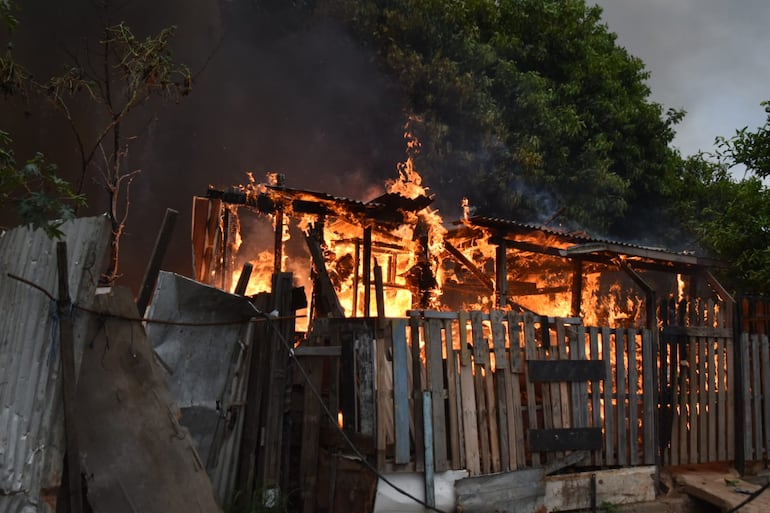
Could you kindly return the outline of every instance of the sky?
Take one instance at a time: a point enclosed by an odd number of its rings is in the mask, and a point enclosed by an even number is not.
[[[688,113],[677,129],[677,137],[674,142],[684,156],[713,149],[716,136],[732,136],[737,129],[747,126],[752,129],[763,124],[767,116],[759,102],[770,99],[770,61],[767,56],[770,47],[770,3],[764,0],[595,0],[604,10],[604,19],[611,31],[617,34],[617,44],[626,48],[633,55],[642,59],[651,75],[648,81],[652,100],[663,105],[664,111],[669,108],[683,109]]]

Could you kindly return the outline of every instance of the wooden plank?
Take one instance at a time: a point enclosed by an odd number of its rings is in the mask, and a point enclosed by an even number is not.
[[[572,411],[577,423],[572,427],[589,427],[589,411],[590,405],[587,401],[589,400],[587,379],[571,385],[573,389],[577,389],[575,407]],[[586,328],[581,324],[575,328],[574,336],[571,343],[571,350],[570,354],[574,356],[576,362],[587,362],[586,347]],[[604,374],[604,367],[597,361],[600,375]]]
[[[507,370],[508,361],[505,349],[505,333],[502,323],[503,313],[499,310],[491,310],[490,315],[490,322],[495,360],[495,371],[490,373],[486,379],[493,379],[495,401],[496,407],[501,470],[506,471],[511,469],[511,458],[511,446],[513,441],[509,435],[509,425],[507,400],[509,396],[509,390],[506,385],[505,376],[511,376]]]
[[[432,402],[431,409],[433,417],[432,421],[433,437],[434,471],[443,472],[449,469],[447,456],[445,403],[444,398],[444,380],[442,346],[442,322],[437,319],[430,319],[425,322],[427,367],[427,388],[431,392]]]
[[[473,477],[462,479],[455,482],[455,493],[457,501],[457,510],[466,513],[487,513],[491,511],[504,511],[508,513],[531,513],[544,510],[545,487],[542,468],[536,468],[485,476]]]
[[[751,400],[753,414],[752,415],[755,420],[753,423],[753,458],[759,461],[763,457],[762,453],[763,441],[762,443],[761,414],[761,399],[762,393],[760,377],[759,338],[758,334],[751,334],[750,338],[751,346],[751,357],[752,379]]]
[[[559,388],[557,383],[551,382],[541,386],[543,425],[546,429],[557,428],[561,428],[561,415],[560,411],[555,411],[554,403],[551,399],[558,399]],[[552,344],[549,324],[549,320],[541,318],[540,330],[541,336],[541,344],[537,349],[538,357],[543,360],[549,359],[552,357],[557,357],[558,345]],[[542,455],[547,462],[551,462],[555,458],[559,458],[563,455],[547,453]],[[555,403],[558,407],[558,402]]]
[[[762,493],[749,503],[739,509],[737,507],[748,498],[747,493],[752,493],[760,490],[760,485],[741,480],[736,472],[702,471],[694,471],[682,470],[675,477],[676,482],[680,484],[684,492],[707,503],[712,511],[739,511],[743,513],[757,513],[770,511],[770,495]],[[746,493],[736,493],[737,490],[744,490]]]
[[[623,465],[628,465],[627,438],[626,395],[626,374],[625,359],[626,347],[624,335],[626,331],[621,328],[616,328],[615,333],[616,369],[617,427],[618,443],[617,448],[618,464]]]
[[[545,477],[546,496],[545,501],[545,511],[557,512],[564,511],[589,510],[591,505],[591,476],[595,476],[595,498],[596,504],[611,505],[616,508],[623,509],[623,505],[629,505],[635,503],[651,502],[655,500],[655,467],[649,466],[606,470],[550,476]]]
[[[147,266],[141,285],[137,300],[137,306],[140,317],[143,317],[150,300],[155,287],[162,262],[171,239],[178,211],[173,209],[167,208],[165,212],[160,231],[158,232],[150,259]]]
[[[490,445],[489,426],[489,407],[485,391],[484,380],[485,364],[488,358],[488,346],[483,334],[483,329],[481,312],[473,311],[471,315],[471,321],[473,341],[474,365],[474,385],[477,404],[478,424],[478,431],[480,442],[481,470],[485,474],[492,472],[492,453]]]
[[[643,463],[647,465],[651,465],[656,463],[655,459],[658,449],[655,444],[654,429],[654,424],[659,421],[656,415],[657,409],[653,384],[653,373],[657,371],[657,363],[653,352],[652,343],[652,332],[648,329],[642,329],[642,373],[643,395],[643,418],[642,422],[643,432]]]
[[[483,378],[488,412],[488,418],[490,449],[490,455],[492,472],[498,472],[502,470],[501,463],[500,434],[497,415],[498,411],[498,406],[496,398],[493,372],[488,365],[484,370]]]
[[[376,454],[377,468],[380,472],[385,470],[387,459],[388,446],[394,443],[394,425],[393,376],[392,363],[386,354],[392,354],[392,346],[391,323],[378,320],[378,337],[375,341],[376,362],[375,366],[376,396]]]
[[[689,357],[686,352],[688,349],[688,343],[686,338],[680,337],[677,341],[677,348],[679,356],[679,364],[678,368],[679,376],[679,425],[678,429],[679,435],[679,454],[678,456],[680,464],[689,463],[689,453],[690,455],[688,440],[689,407],[688,400],[690,393],[688,368]]]
[[[407,356],[406,319],[391,319],[391,328],[393,347],[393,377],[394,427],[395,439],[394,460],[396,464],[405,464],[410,462],[409,411],[409,402]]]
[[[698,433],[699,447],[698,451],[699,457],[699,462],[708,462],[708,435],[707,430],[708,414],[706,410],[708,403],[708,392],[706,389],[706,382],[707,366],[706,362],[707,354],[706,350],[707,338],[698,337],[697,341],[698,365],[697,363],[698,381],[698,409],[696,413],[698,417]]]
[[[732,333],[731,329],[725,328],[716,328],[708,326],[665,326],[662,331],[662,335],[665,337],[690,336],[699,337],[731,337]]]
[[[727,459],[731,461],[737,460],[736,451],[736,445],[737,441],[736,432],[736,399],[739,399],[735,393],[736,385],[741,378],[736,375],[735,355],[739,354],[742,343],[742,337],[738,337],[737,341],[731,338],[725,339],[725,353],[727,361],[727,391],[725,401],[725,410],[727,413],[727,429],[725,434],[728,450]],[[740,346],[738,348],[734,347],[736,343]]]
[[[628,346],[627,350],[628,360],[628,376],[629,404],[628,413],[629,421],[628,425],[629,437],[629,461],[631,466],[635,466],[639,464],[638,425],[638,390],[636,356],[636,346],[637,330],[633,328],[628,328]]]
[[[530,378],[533,382],[585,382],[591,380],[601,380],[605,379],[605,364],[600,360],[558,360],[552,361],[535,360],[526,362]]]
[[[528,435],[528,442],[531,450],[536,451],[547,452],[573,450],[595,450],[601,447],[603,442],[601,428],[556,428],[554,429],[539,429],[529,430]]]
[[[704,347],[705,363],[707,367],[706,376],[705,390],[708,396],[707,401],[707,428],[706,426],[708,441],[707,447],[708,461],[711,462],[718,461],[717,456],[717,434],[716,432],[717,414],[715,409],[717,392],[715,387],[718,374],[715,367],[715,347],[716,341],[712,339],[702,339],[701,343]]]
[[[425,452],[423,431],[423,408],[422,403],[423,399],[422,366],[422,360],[420,352],[420,327],[421,321],[418,313],[414,312],[410,312],[409,320],[410,324],[410,340],[411,346],[412,368],[413,428],[415,459],[415,466],[418,471],[424,470],[424,456]]]
[[[759,431],[763,431],[765,435],[764,442],[765,455],[770,455],[770,349],[766,335],[760,333],[757,335],[761,350],[762,359],[760,366],[762,369],[762,385],[760,389],[762,392],[762,422],[764,429]]]
[[[726,399],[726,389],[727,384],[726,371],[725,344],[724,339],[718,338],[716,341],[716,351],[715,360],[716,364],[715,373],[715,377],[717,389],[717,405],[714,411],[717,422],[716,432],[718,437],[717,440],[717,461],[727,461],[727,448],[729,444],[728,435],[728,416],[726,410],[727,406]]]
[[[300,471],[302,475],[302,496],[304,513],[313,513],[316,509],[316,499],[317,493],[316,489],[318,472],[320,422],[321,416],[321,405],[310,386],[304,386],[304,405],[303,410],[300,467]],[[309,382],[317,391],[321,391],[323,372],[323,358],[318,356],[305,358],[302,363],[309,378]]]
[[[602,327],[601,331],[602,337],[602,355],[605,368],[605,374],[607,378],[604,382],[603,392],[604,406],[605,440],[605,464],[611,465],[616,463],[615,450],[614,410],[612,401],[613,395],[612,391],[613,387],[613,383],[611,363],[611,336],[609,327]]]
[[[524,431],[524,426],[520,385],[520,378],[522,374],[521,335],[520,326],[521,316],[512,312],[508,312],[509,349],[511,364],[511,382],[509,387],[512,398],[512,412],[509,416],[511,429],[513,433],[513,445],[516,455],[514,468],[520,468],[526,466],[526,457]]]
[[[199,281],[203,281],[202,268],[203,270],[203,259],[206,243],[207,222],[209,214],[209,198],[193,196],[192,215],[192,230],[191,237],[193,272],[194,278]]]
[[[461,352],[459,369],[460,377],[460,391],[462,407],[462,418],[463,438],[465,445],[465,460],[469,475],[474,476],[481,473],[479,441],[478,421],[473,372],[474,366],[471,361],[467,337],[467,324],[468,316],[467,312],[459,312],[459,335]],[[467,356],[467,362],[463,362]]]
[[[671,381],[671,395],[670,399],[671,403],[671,412],[672,432],[671,436],[670,465],[678,465],[680,462],[679,456],[680,434],[680,415],[679,404],[681,396],[681,373],[678,354],[678,346],[676,340],[668,340],[667,345],[669,350]]]
[[[559,387],[559,397],[561,417],[561,427],[574,427],[572,423],[570,407],[570,397],[568,384],[565,382],[560,382]],[[557,320],[556,323],[558,355],[558,359],[564,361],[568,361],[566,345],[566,330],[563,320]]]
[[[423,434],[424,432],[424,468],[425,490],[426,504],[431,508],[435,508],[435,496],[434,443],[435,441],[432,421],[433,415],[432,411],[433,401],[432,393],[428,390],[422,392],[422,402],[424,425]]]
[[[537,359],[534,322],[533,314],[525,313],[523,318],[524,326],[525,358],[527,361]],[[534,383],[530,379],[527,373],[526,380],[528,424],[530,429],[538,429],[537,413],[537,409]],[[540,466],[540,455],[532,451],[531,456],[532,465],[536,467]]]
[[[600,395],[600,380],[592,380],[591,385],[592,426],[602,428],[602,417]],[[591,360],[604,364],[599,353],[598,336],[598,327],[589,327],[589,344]],[[593,452],[593,463],[598,466],[603,464],[603,456],[601,448]]]
[[[446,366],[448,402],[449,430],[449,446],[451,461],[451,469],[458,469],[464,468],[464,453],[461,449],[462,439],[460,432],[462,423],[460,418],[461,404],[461,399],[459,391],[458,360],[458,356],[453,343],[452,324],[452,320],[444,320],[443,323],[445,338],[445,349],[447,357]]]
[[[58,286],[57,311],[59,320],[59,342],[61,354],[59,362],[62,374],[62,388],[68,477],[67,481],[68,501],[69,510],[74,513],[79,513],[83,511],[83,501],[81,481],[81,474],[79,442],[77,430],[77,382],[73,327],[72,304],[70,297],[67,251],[67,245],[65,241],[58,241],[56,245],[57,256]]]
[[[688,414],[689,420],[688,424],[689,432],[689,447],[687,463],[696,463],[698,460],[698,420],[697,416],[698,398],[698,383],[697,360],[698,356],[697,347],[697,340],[693,337],[688,337],[687,343],[688,347],[688,371],[689,379],[688,383],[689,387],[688,391],[689,405]]]

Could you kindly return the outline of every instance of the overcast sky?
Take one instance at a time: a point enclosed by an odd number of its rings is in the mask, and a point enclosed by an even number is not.
[[[770,2],[764,0],[595,0],[604,10],[604,18],[610,30],[618,35],[617,43],[642,60],[651,74],[649,81],[653,100],[668,108],[683,108],[688,113],[677,129],[678,136],[674,143],[686,157],[700,150],[712,150],[715,136],[732,136],[737,129],[747,126],[754,128],[763,124],[767,116],[759,103],[770,98]]]

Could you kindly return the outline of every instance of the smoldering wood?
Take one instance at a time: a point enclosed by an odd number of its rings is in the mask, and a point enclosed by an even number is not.
[[[243,265],[238,281],[234,290],[234,294],[239,295],[244,295],[247,289],[251,274],[253,270],[253,265],[249,262],[247,262]]]

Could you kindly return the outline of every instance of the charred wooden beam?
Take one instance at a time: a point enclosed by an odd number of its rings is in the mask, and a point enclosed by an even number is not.
[[[571,290],[572,294],[571,307],[571,315],[576,317],[580,315],[582,304],[583,274],[583,263],[581,259],[574,259],[573,264],[572,285]]]
[[[447,252],[459,263],[467,268],[485,287],[490,293],[495,291],[495,286],[492,280],[461,252],[446,239],[444,241],[444,246]]]
[[[363,316],[368,318],[370,315],[371,293],[371,271],[372,249],[372,226],[365,226],[363,234],[363,275],[364,297],[364,309]]]
[[[495,261],[496,281],[496,297],[497,307],[499,308],[507,304],[508,294],[508,279],[507,256],[507,248],[505,239],[497,242]]]
[[[327,271],[320,239],[319,241],[318,227],[315,226],[308,231],[305,237],[306,242],[311,255],[315,271],[313,293],[313,302],[320,316],[316,316],[313,312],[313,318],[330,316],[340,318],[344,317],[344,310],[342,307]]]

